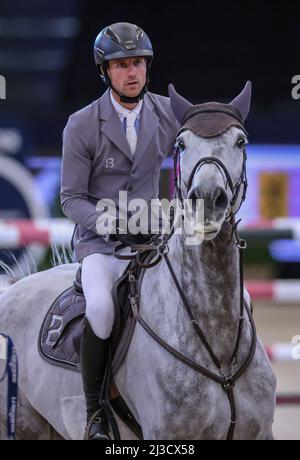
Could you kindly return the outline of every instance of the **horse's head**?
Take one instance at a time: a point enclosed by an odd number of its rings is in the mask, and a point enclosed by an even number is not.
[[[199,199],[204,199],[204,229],[202,224],[198,231],[204,234],[204,239],[212,239],[218,234],[225,219],[236,213],[245,197],[247,183],[246,178],[246,155],[247,133],[244,127],[244,122],[250,109],[251,89],[251,84],[249,80],[240,94],[228,104],[213,102],[194,105],[185,99],[176,92],[173,85],[169,85],[169,93],[172,109],[181,126],[177,135],[175,155],[175,174],[177,174],[177,194],[181,198],[191,199],[193,204]]]

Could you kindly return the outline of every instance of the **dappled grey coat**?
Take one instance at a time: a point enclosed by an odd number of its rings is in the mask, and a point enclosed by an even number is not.
[[[126,136],[117,113],[111,102],[108,89],[103,96],[70,116],[63,133],[63,152],[61,176],[61,203],[64,214],[78,225],[75,229],[73,242],[76,255],[79,261],[89,254],[97,252],[108,254],[112,252],[112,244],[96,233],[96,221],[102,212],[96,210],[96,203],[102,198],[110,198],[118,205],[119,190],[127,191],[128,199],[141,198],[147,201],[158,197],[159,175],[162,162],[165,156],[170,153],[175,140],[178,124],[171,109],[169,98],[151,93],[145,94],[139,122],[138,139],[135,154],[132,156]]]

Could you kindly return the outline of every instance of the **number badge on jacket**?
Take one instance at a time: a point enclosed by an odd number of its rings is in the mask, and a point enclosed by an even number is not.
[[[105,168],[113,168],[114,166],[114,158],[110,157],[111,158],[107,158],[105,161]]]

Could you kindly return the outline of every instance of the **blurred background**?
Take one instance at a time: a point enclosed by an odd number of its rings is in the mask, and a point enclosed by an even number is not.
[[[51,267],[51,243],[64,248],[72,236],[73,223],[66,220],[61,212],[59,198],[62,132],[70,114],[100,97],[105,90],[96,71],[92,53],[94,38],[104,26],[121,21],[136,23],[146,31],[152,41],[155,54],[149,90],[167,96],[167,84],[173,81],[178,92],[194,103],[214,100],[228,102],[239,93],[248,79],[253,81],[253,100],[246,126],[250,134],[247,166],[249,186],[247,199],[240,212],[242,235],[249,243],[245,255],[245,271],[248,289],[254,300],[257,326],[274,366],[278,381],[278,401],[275,423],[275,436],[281,439],[300,439],[300,351],[296,344],[300,342],[300,102],[299,41],[300,8],[298,2],[250,2],[246,9],[242,2],[207,2],[195,1],[154,3],[137,1],[110,2],[74,0],[32,0],[22,1],[0,0],[0,74],[1,78],[0,111],[0,259],[11,267],[15,264],[24,271],[31,264],[39,270]],[[167,157],[161,172],[161,196],[169,196],[171,188],[171,160]]]

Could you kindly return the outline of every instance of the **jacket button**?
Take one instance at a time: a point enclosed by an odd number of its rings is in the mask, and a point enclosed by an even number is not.
[[[130,192],[133,190],[133,187],[129,185],[128,187],[127,185],[127,191]]]

